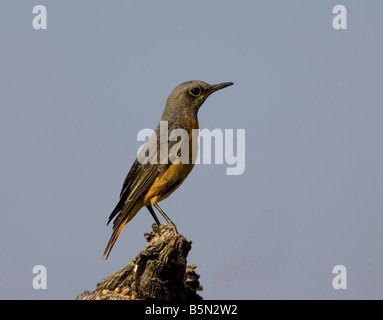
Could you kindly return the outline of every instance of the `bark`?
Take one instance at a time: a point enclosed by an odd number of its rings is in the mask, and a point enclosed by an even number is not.
[[[101,280],[94,291],[85,291],[77,296],[76,300],[123,300],[127,299],[160,300],[198,300],[202,299],[197,292],[203,289],[199,283],[199,275],[195,273],[195,265],[187,266],[187,256],[191,248],[191,241],[187,241],[183,235],[179,234],[174,234],[169,226],[163,225],[159,228],[153,223],[153,232],[144,234],[147,241],[146,247],[142,252],[138,253],[128,265]]]

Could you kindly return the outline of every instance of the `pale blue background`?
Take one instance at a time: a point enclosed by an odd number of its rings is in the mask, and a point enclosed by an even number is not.
[[[138,131],[144,128],[155,128],[168,95],[176,85],[187,80],[198,79],[211,83],[234,81],[235,85],[211,96],[200,110],[200,128],[246,129],[246,172],[240,176],[226,176],[225,165],[198,165],[181,188],[161,205],[193,245],[187,262],[197,265],[203,290],[201,294],[205,299],[383,299],[383,231],[383,2],[378,0],[316,1],[279,0],[271,1],[48,1],[2,0],[0,6],[0,200],[1,223],[0,299],[73,299],[86,289],[94,289],[99,280],[128,263],[145,245],[144,232],[151,231],[152,217],[143,209],[125,228],[107,262],[100,260],[112,227],[106,225],[107,218],[117,202],[121,186],[142,142],[135,141]],[[348,12],[348,29],[335,31],[332,26],[332,8],[338,4],[346,5]],[[32,29],[32,7],[38,4],[46,5],[48,13],[48,30]],[[336,291],[332,286],[332,268],[338,264],[346,265],[348,273],[348,289]],[[48,269],[48,290],[34,290],[32,268],[40,263]]]

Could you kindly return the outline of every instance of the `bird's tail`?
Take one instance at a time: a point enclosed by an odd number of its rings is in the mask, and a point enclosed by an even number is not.
[[[127,221],[125,221],[118,226],[118,228],[114,229],[111,237],[109,241],[103,254],[102,260],[103,258],[107,259],[115,243],[121,232]]]
[[[113,232],[104,252],[103,255],[102,259],[107,259],[111,251],[121,232],[126,223],[130,221],[137,213],[143,206],[144,205],[140,203],[136,203],[136,205],[131,208],[132,209],[125,211],[123,208],[119,214],[114,222],[113,227]],[[108,224],[111,221],[109,220]]]

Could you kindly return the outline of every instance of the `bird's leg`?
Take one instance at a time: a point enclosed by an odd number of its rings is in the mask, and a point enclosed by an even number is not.
[[[160,227],[160,225],[161,225],[159,220],[156,215],[152,207],[153,206],[148,205],[150,206],[146,206],[149,211],[154,219],[158,227]]]
[[[174,233],[177,234],[178,234],[178,233],[177,229],[175,225],[170,219],[158,205],[159,204],[155,203],[153,204],[156,208],[163,216],[168,223],[171,228],[172,228]]]

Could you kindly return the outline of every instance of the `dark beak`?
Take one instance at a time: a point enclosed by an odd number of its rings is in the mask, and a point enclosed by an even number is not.
[[[221,83],[213,85],[212,85],[209,91],[210,91],[210,94],[217,91],[232,85],[235,83],[231,82],[223,82],[225,83]]]

